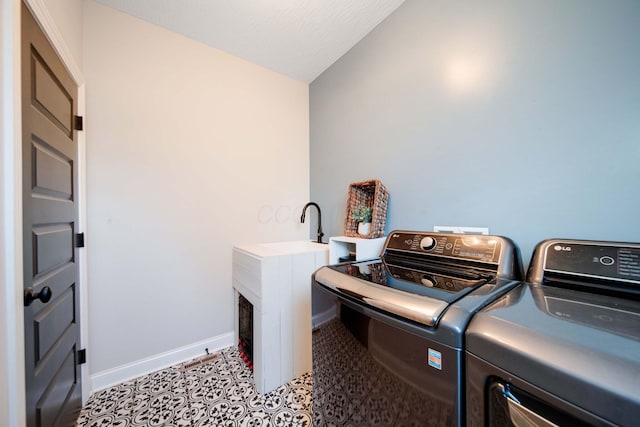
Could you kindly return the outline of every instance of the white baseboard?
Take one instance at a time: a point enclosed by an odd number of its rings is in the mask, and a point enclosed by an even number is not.
[[[91,376],[91,393],[105,389],[109,387],[164,368],[204,355],[203,348],[208,348],[210,353],[212,353],[231,346],[235,344],[234,333],[229,332],[224,334],[197,342],[189,345],[178,348],[127,364],[96,373]]]

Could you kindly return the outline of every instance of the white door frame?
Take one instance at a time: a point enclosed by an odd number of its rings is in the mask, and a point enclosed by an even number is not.
[[[0,101],[0,133],[2,140],[0,186],[1,201],[0,208],[0,222],[2,229],[0,244],[0,283],[4,284],[0,291],[0,349],[0,425],[21,427],[26,423],[25,404],[23,303],[22,220],[21,136],[22,132],[21,117],[21,98],[20,49],[21,35],[20,16],[21,0],[0,0],[0,81],[2,97]],[[78,115],[85,116],[86,98],[84,77],[81,72],[43,0],[24,0],[72,77],[78,86]],[[79,252],[79,304],[81,328],[81,347],[86,348],[88,344],[87,254],[85,249]],[[85,132],[78,132],[79,225],[78,232],[86,231],[86,145]],[[83,403],[87,401],[90,390],[90,372],[88,363],[82,366]]]
[[[22,292],[22,230],[21,121],[20,48],[20,0],[0,0],[0,83],[1,87],[0,126],[2,144],[0,154],[1,167],[0,182],[1,207],[0,216],[2,227],[0,242],[0,287],[0,426],[25,426],[24,338]]]

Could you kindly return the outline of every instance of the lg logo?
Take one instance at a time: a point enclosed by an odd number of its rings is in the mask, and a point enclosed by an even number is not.
[[[569,246],[556,245],[555,247],[554,245],[554,250],[557,251],[569,252],[573,249]]]

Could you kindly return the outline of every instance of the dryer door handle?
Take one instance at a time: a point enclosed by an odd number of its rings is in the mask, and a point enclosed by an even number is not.
[[[503,395],[506,400],[510,419],[514,426],[519,426],[554,427],[559,426],[523,405],[512,392],[508,384],[507,385],[499,384],[498,386],[501,390]]]

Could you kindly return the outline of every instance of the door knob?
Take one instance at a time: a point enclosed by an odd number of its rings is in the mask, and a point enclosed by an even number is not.
[[[26,288],[24,291],[24,306],[29,306],[34,300],[39,299],[42,303],[46,303],[50,301],[52,294],[52,292],[49,286],[44,286],[39,292],[35,292],[32,287]]]

